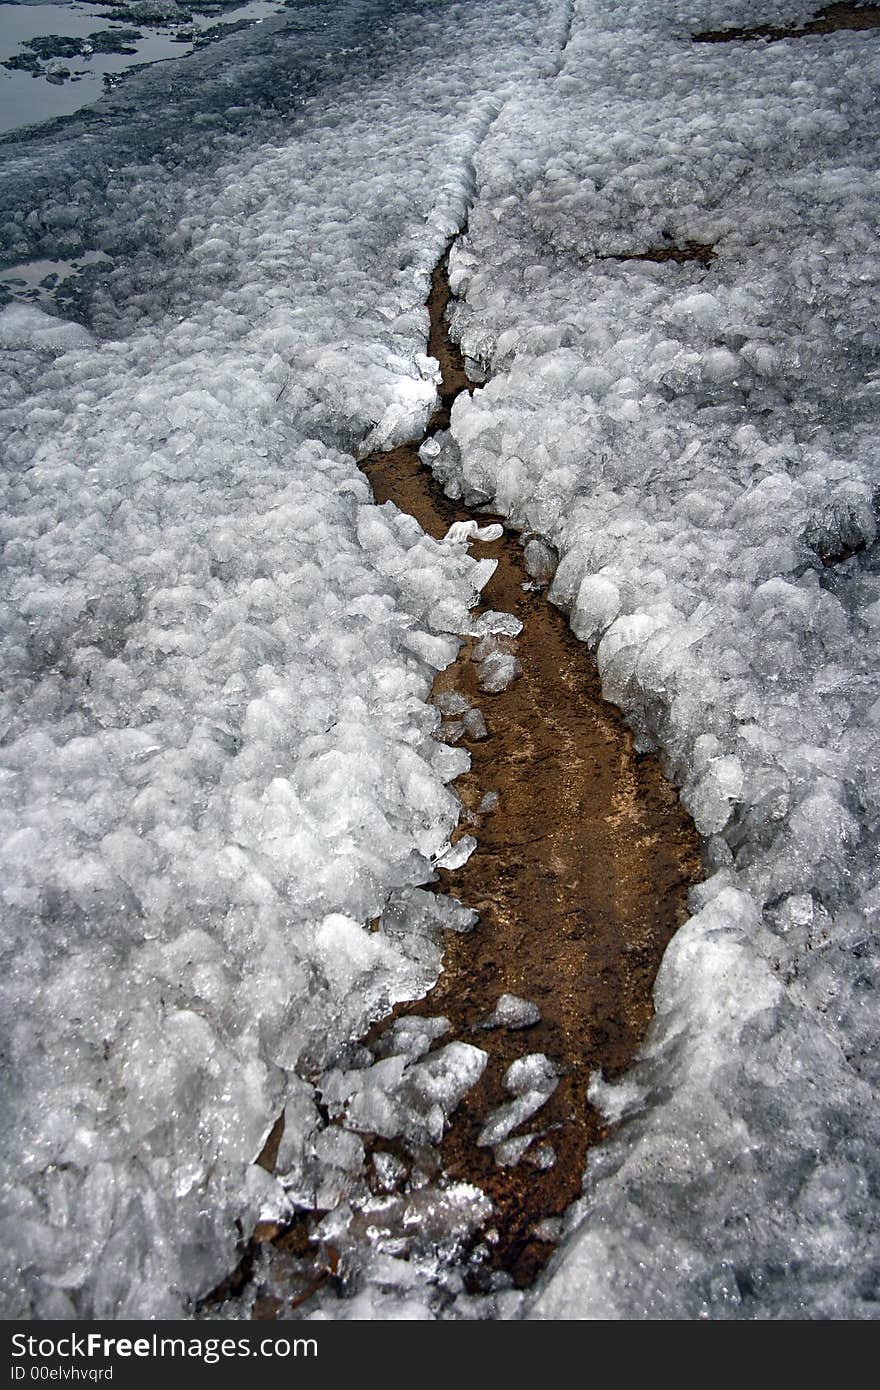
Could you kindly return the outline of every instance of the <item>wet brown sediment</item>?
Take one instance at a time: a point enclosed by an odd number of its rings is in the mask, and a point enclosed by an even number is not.
[[[494,1259],[521,1286],[530,1283],[553,1249],[532,1234],[536,1222],[562,1213],[580,1193],[587,1148],[603,1135],[601,1120],[585,1100],[591,1070],[615,1077],[630,1063],[651,1019],[651,989],[663,951],[686,914],[687,891],[701,873],[697,836],[656,756],[638,757],[619,711],[603,700],[594,662],[561,613],[541,593],[522,590],[527,577],[520,543],[508,531],[500,541],[474,548],[499,562],[480,599],[483,607],[516,614],[524,626],[514,645],[523,673],[505,692],[487,695],[480,690],[468,642],[453,665],[436,677],[434,695],[454,689],[483,711],[490,733],[485,741],[461,740],[471,754],[471,769],[454,783],[464,807],[463,829],[476,834],[477,848],[463,868],[441,873],[438,888],[481,912],[475,932],[448,941],[440,980],[428,996],[397,1011],[448,1016],[454,1026],[448,1037],[468,1038],[491,1053],[484,1077],[459,1108],[441,1147],[446,1174],[480,1186],[493,1201],[498,1239]],[[509,1098],[501,1083],[507,1065],[527,1052],[543,1052],[563,1069],[558,1088],[542,1110],[518,1132],[539,1131],[558,1153],[555,1166],[544,1173],[525,1160],[505,1169],[476,1140],[489,1112]],[[448,500],[420,461],[415,444],[364,460],[377,503],[391,499],[439,539],[452,522],[472,515]],[[431,352],[444,368],[444,406],[448,381],[469,389],[460,355],[437,320],[449,298],[444,261],[433,276]],[[526,1030],[472,1031],[506,991],[536,1003],[542,1021]],[[479,817],[479,802],[491,790],[500,795],[497,810]],[[432,420],[428,432],[446,425],[445,418]]]
[[[469,935],[447,934],[441,976],[429,995],[398,1007],[363,1039],[370,1045],[400,1015],[446,1016],[453,1027],[439,1042],[470,1041],[490,1053],[484,1075],[455,1112],[440,1150],[445,1177],[479,1186],[494,1204],[488,1225],[493,1252],[489,1267],[507,1272],[519,1288],[531,1283],[553,1251],[553,1242],[535,1231],[536,1223],[561,1215],[580,1194],[588,1147],[604,1137],[603,1123],[586,1099],[590,1073],[599,1068],[614,1078],[632,1061],[652,1015],[651,990],[664,948],[686,915],[687,890],[700,876],[698,836],[654,755],[638,756],[619,711],[602,699],[598,674],[587,648],[573,636],[564,615],[528,582],[520,542],[508,531],[501,540],[474,548],[499,563],[481,598],[482,607],[516,614],[524,626],[514,645],[523,674],[498,695],[480,691],[470,640],[434,684],[434,698],[454,690],[483,712],[489,737],[460,740],[471,754],[471,769],[454,782],[464,810],[458,833],[474,833],[478,846],[464,867],[439,873],[437,888],[480,912],[480,921]],[[507,1068],[518,1056],[544,1052],[560,1069],[559,1085],[545,1106],[516,1133],[536,1133],[532,1148],[552,1143],[557,1162],[544,1170],[524,1156],[515,1167],[501,1167],[477,1139],[490,1112],[510,1098],[501,1081]],[[335,1251],[308,1243],[323,1212],[301,1213],[287,1229],[258,1228],[237,1271],[214,1292],[211,1303],[241,1291],[250,1278],[257,1244],[268,1242],[291,1260],[290,1300],[258,1299],[253,1316],[273,1318],[291,1312],[336,1273]],[[421,439],[362,461],[378,504],[391,500],[437,538],[472,513],[447,498],[417,455]],[[441,404],[429,423],[426,436],[448,426],[451,403],[461,390],[474,390],[444,322],[450,294],[444,257],[432,278],[430,352],[442,364]],[[519,995],[539,1006],[541,1021],[527,1029],[479,1028],[503,992]],[[369,1157],[384,1150],[408,1160],[405,1144],[363,1135]],[[258,1160],[271,1171],[282,1132],[278,1122]],[[498,808],[482,815],[478,809],[486,793],[498,793]]]
[[[856,5],[845,3],[834,3],[820,9],[814,18],[801,26],[786,26],[763,25],[747,28],[732,28],[714,31],[705,31],[692,36],[694,42],[711,43],[756,41],[760,40],[773,41],[834,33],[844,30],[863,31],[880,27],[880,7],[869,5]]]
[[[689,262],[697,262],[707,268],[717,257],[717,252],[712,245],[687,240],[682,246],[665,246],[651,247],[642,252],[610,253],[597,256],[596,260],[625,262],[632,261],[645,261],[657,263],[672,262],[679,264],[685,264]]]

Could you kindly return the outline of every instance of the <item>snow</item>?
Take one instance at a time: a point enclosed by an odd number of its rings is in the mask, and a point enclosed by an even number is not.
[[[694,30],[806,19],[812,10],[774,0],[434,3],[306,5],[185,59],[134,75],[87,114],[2,144],[0,227],[6,265],[60,260],[85,267],[53,305],[17,302],[0,312],[3,429],[2,810],[4,1086],[2,1292],[6,1317],[177,1317],[236,1263],[235,1232],[304,1204],[333,1206],[322,1231],[360,1270],[347,1300],[322,1292],[314,1316],[857,1317],[876,1314],[878,778],[877,351],[877,35],[849,33],[771,44],[692,45]],[[433,677],[474,636],[482,690],[500,691],[519,673],[510,615],[469,614],[496,565],[455,538],[435,542],[391,504],[376,508],[355,458],[420,434],[436,399],[437,366],[425,351],[429,269],[466,221],[450,259],[457,335],[478,388],[420,451],[448,491],[522,531],[528,569],[596,652],[605,695],[623,708],[641,749],[657,746],[704,838],[708,875],[660,967],[652,1029],[630,1075],[589,1089],[615,1130],[589,1157],[583,1198],[567,1216],[559,1252],[534,1290],[475,1301],[447,1265],[489,1214],[476,1189],[403,1176],[391,1156],[371,1158],[384,1196],[364,1195],[365,1135],[384,1134],[430,1148],[482,1073],[486,1053],[447,1035],[444,1020],[406,1018],[371,1050],[352,1042],[398,1001],[420,997],[438,976],[444,930],[472,930],[476,914],[431,891],[434,864],[471,852],[450,782],[470,765],[467,751],[438,741],[442,712],[426,703]],[[514,1134],[556,1086],[554,1062],[526,1055],[506,1077],[511,1094],[480,1135],[502,1160],[553,1164],[553,1145]],[[276,1180],[252,1164],[282,1108],[286,1119]],[[714,261],[615,259],[691,242],[715,248]]]

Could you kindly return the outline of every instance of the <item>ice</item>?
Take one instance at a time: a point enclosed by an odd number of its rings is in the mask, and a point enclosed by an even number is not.
[[[495,1146],[494,1157],[500,1167],[512,1167],[518,1163],[531,1143],[534,1136],[530,1134],[504,1140]]]
[[[488,730],[484,716],[480,710],[472,706],[466,697],[457,692],[441,692],[433,699],[436,705],[446,717],[442,729],[442,735],[445,742],[454,743],[463,736],[479,741],[488,737]],[[449,718],[456,715],[461,715],[461,719]]]
[[[866,1317],[876,1308],[878,782],[877,551],[876,35],[851,32],[774,44],[693,45],[694,30],[805,19],[811,11],[776,0],[701,0],[691,5],[504,0],[467,8],[362,0],[354,6],[301,6],[186,59],[132,74],[90,112],[4,143],[0,209],[4,264],[77,263],[58,290],[0,313],[3,368],[2,863],[4,925],[3,1302],[7,1317],[175,1318],[237,1262],[236,1233],[292,1201],[341,1201],[330,1222],[351,1258],[354,1312],[431,1317],[474,1306],[441,1260],[486,1214],[474,1190],[396,1192],[368,1210],[358,1132],[322,1121],[312,1080],[336,1072],[338,1114],[431,1144],[479,1059],[409,1038],[385,1058],[344,1047],[399,1002],[425,993],[440,971],[442,929],[468,930],[476,915],[424,889],[461,813],[450,782],[469,765],[466,751],[440,744],[431,681],[473,633],[471,610],[497,563],[430,537],[391,504],[376,508],[354,458],[421,435],[436,401],[437,365],[426,353],[428,275],[452,235],[453,325],[476,389],[420,451],[450,495],[498,514],[525,538],[527,566],[596,651],[605,694],[622,706],[640,749],[656,747],[703,833],[707,877],[660,970],[654,1023],[632,1075],[592,1090],[616,1130],[596,1150],[552,1269],[528,1297],[509,1289],[491,1308],[544,1317]],[[476,647],[480,688],[498,692],[519,672],[512,634],[494,629]],[[543,1103],[524,1068],[523,1091],[489,1122],[498,1147]],[[252,1165],[281,1110],[287,1115],[277,1181]],[[346,1309],[328,1288],[315,1308]]]
[[[312,1143],[308,1171],[311,1182],[298,1194],[301,1205],[311,1204],[318,1209],[331,1209],[341,1203],[354,1191],[358,1190],[364,1163],[364,1144],[358,1136],[344,1129],[332,1126],[319,1132]]]
[[[479,741],[488,737],[488,728],[482,712],[476,708],[472,708],[464,714],[463,724],[466,735],[472,740]]]
[[[477,847],[477,841],[473,836],[463,835],[456,842],[445,849],[434,861],[435,866],[451,871],[461,867],[467,862]]]
[[[514,994],[505,993],[500,996],[494,1009],[479,1025],[480,1028],[506,1027],[512,1029],[518,1029],[532,1026],[540,1021],[541,1017],[540,1011],[534,1003]]]
[[[502,1084],[515,1098],[499,1106],[489,1117],[476,1140],[479,1147],[494,1147],[496,1160],[504,1166],[517,1162],[523,1150],[506,1142],[513,1131],[543,1107],[558,1085],[558,1068],[544,1054],[536,1053],[518,1058],[506,1071]]]
[[[391,893],[381,919],[383,932],[388,936],[405,939],[417,936],[432,942],[437,938],[436,928],[463,933],[472,930],[478,920],[478,914],[475,910],[466,908],[453,897],[417,888],[408,888]]]
[[[511,1064],[504,1077],[504,1085],[513,1095],[522,1095],[528,1092],[543,1090],[547,1096],[552,1094],[558,1083],[558,1067],[543,1054],[535,1053],[520,1058]]]
[[[554,1167],[557,1161],[557,1153],[553,1145],[548,1143],[540,1143],[529,1148],[525,1155],[526,1161],[530,1163],[540,1171],[548,1171]]]
[[[552,548],[539,537],[531,536],[525,544],[523,557],[526,569],[531,578],[541,584],[548,583],[554,575],[558,558]]]
[[[481,542],[490,542],[499,539],[503,536],[503,526],[495,523],[482,527],[474,520],[454,522],[446,532],[445,541],[454,543],[473,540]]]
[[[406,1176],[406,1165],[390,1153],[376,1152],[373,1156],[373,1165],[380,1185],[387,1191],[392,1191],[399,1186]]]
[[[419,451],[420,457],[442,484],[450,497],[457,499],[462,496],[462,488],[458,479],[460,475],[460,449],[448,430],[438,432],[424,442]],[[466,527],[472,523],[463,523]]]
[[[522,672],[522,668],[518,659],[509,648],[509,639],[499,639],[492,635],[480,638],[473,650],[473,659],[478,669],[477,679],[480,689],[487,693],[497,694],[507,689]]]
[[[543,1107],[548,1097],[543,1088],[518,1094],[514,1099],[499,1106],[490,1115],[477,1137],[477,1145],[481,1147],[496,1147],[505,1142],[514,1130],[524,1123]],[[503,1164],[509,1162],[509,1150],[504,1149],[500,1160]]]
[[[478,637],[494,635],[516,637],[522,632],[523,626],[522,622],[512,614],[487,610],[480,614],[471,626],[471,635]]]
[[[322,1099],[332,1119],[340,1119],[346,1128],[387,1138],[403,1137],[417,1143],[439,1144],[449,1119],[463,1097],[477,1083],[488,1061],[488,1053],[469,1044],[453,1041],[418,1061],[421,1038],[414,1047],[411,1035],[390,1040],[403,1044],[402,1050],[351,1072],[334,1068],[323,1075],[320,1085]]]
[[[471,709],[468,698],[456,691],[441,691],[434,698],[434,702],[441,713],[447,716],[461,714]]]
[[[430,1296],[418,1274],[436,1260],[440,1249],[453,1255],[491,1213],[491,1205],[480,1189],[465,1183],[454,1183],[441,1190],[431,1189],[366,1199],[341,1206],[323,1219],[315,1235],[338,1251],[346,1263],[360,1264],[367,1255],[367,1272],[372,1276],[360,1292],[356,1292],[347,1307],[332,1306],[331,1316],[369,1317],[373,1316],[430,1317]],[[322,1316],[315,1306],[310,1300],[311,1316]],[[388,1256],[409,1258],[390,1261]],[[398,1298],[388,1296],[393,1289]]]
[[[645,1099],[645,1091],[634,1081],[628,1078],[614,1083],[608,1083],[600,1071],[592,1074],[587,1094],[591,1104],[595,1106],[609,1123],[616,1124],[625,1116],[634,1112],[643,1106]]]
[[[451,1025],[448,1019],[442,1016],[428,1018],[412,1015],[407,1015],[397,1021],[389,1028],[376,1045],[374,1050],[380,1057],[402,1055],[409,1061],[414,1061],[424,1055],[438,1038],[449,1032]]]
[[[854,1197],[876,1181],[877,1007],[878,669],[873,618],[880,587],[876,549],[877,441],[877,282],[873,244],[880,183],[873,119],[877,100],[876,34],[842,33],[781,43],[694,45],[691,33],[725,26],[799,22],[812,12],[772,1],[616,8],[579,0],[553,76],[535,77],[506,102],[475,157],[477,195],[465,236],[452,248],[453,336],[485,372],[485,386],[456,400],[437,476],[453,497],[476,497],[522,532],[535,569],[579,636],[595,649],[605,695],[623,708],[641,751],[657,747],[703,837],[709,882],[694,897],[696,915],[668,951],[657,993],[663,1004],[634,1075],[594,1094],[618,1127],[608,1148],[592,1152],[585,1195],[549,1278],[527,1306],[543,1317],[873,1317],[871,1241],[876,1242],[878,1203]],[[722,1029],[697,1004],[704,996],[724,1000]]]

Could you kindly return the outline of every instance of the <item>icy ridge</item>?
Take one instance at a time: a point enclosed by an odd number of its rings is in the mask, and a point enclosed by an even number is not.
[[[573,631],[596,648],[605,694],[625,710],[643,747],[658,743],[704,838],[710,878],[694,897],[695,916],[670,947],[656,987],[657,1019],[639,1064],[618,1092],[597,1080],[595,1098],[624,1121],[617,1137],[591,1160],[583,1208],[571,1217],[568,1242],[531,1309],[535,1316],[872,1316],[876,1291],[871,1248],[877,1229],[876,1057],[878,768],[880,688],[874,638],[880,583],[876,553],[877,285],[873,247],[878,204],[876,35],[847,33],[770,45],[692,45],[696,29],[807,18],[780,5],[602,6],[581,0],[563,68],[551,84],[536,79],[508,102],[476,159],[480,189],[467,234],[450,259],[458,338],[491,378],[483,389],[456,402],[442,465],[445,486],[469,501],[489,500],[524,530],[544,536],[560,557],[551,596],[570,611]]]
[[[491,564],[472,560],[460,544],[435,542],[394,506],[375,507],[351,451],[418,435],[435,401],[436,366],[425,354],[427,273],[470,204],[472,149],[517,78],[540,58],[544,7],[516,3],[485,11],[417,3],[395,10],[382,63],[369,77],[341,39],[322,89],[303,91],[292,129],[278,120],[272,141],[236,149],[202,178],[109,158],[109,186],[57,191],[37,178],[39,236],[92,227],[97,206],[117,262],[83,304],[88,329],[18,304],[0,314],[4,378],[3,773],[4,1016],[9,1057],[3,1121],[3,1307],[8,1316],[175,1316],[235,1264],[235,1233],[288,1210],[288,1193],[252,1162],[286,1102],[285,1164],[300,1172],[321,1148],[311,1082],[339,1047],[397,999],[425,991],[440,965],[438,932],[367,932],[392,890],[427,882],[459,814],[448,785],[468,756],[435,740],[440,715],[425,703],[434,673],[453,658]],[[162,85],[143,84],[154,110],[162,110]],[[246,35],[244,69],[258,60]]]

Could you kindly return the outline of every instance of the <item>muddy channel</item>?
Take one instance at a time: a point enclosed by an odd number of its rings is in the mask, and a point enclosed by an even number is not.
[[[497,569],[481,596],[482,608],[516,614],[524,628],[510,644],[522,669],[518,679],[497,694],[480,689],[471,640],[435,682],[433,697],[443,710],[445,695],[460,694],[483,715],[487,733],[475,739],[450,717],[444,727],[471,755],[471,768],[453,784],[463,805],[459,834],[474,834],[478,846],[461,868],[438,871],[437,889],[479,912],[479,923],[470,934],[448,934],[440,980],[426,997],[398,1007],[392,1015],[445,1016],[453,1027],[442,1039],[472,1042],[490,1054],[483,1076],[454,1113],[440,1148],[441,1180],[471,1183],[492,1202],[490,1266],[521,1289],[533,1281],[554,1250],[554,1222],[580,1194],[588,1147],[604,1138],[603,1120],[586,1099],[590,1075],[597,1068],[613,1079],[630,1064],[652,1016],[652,986],[665,947],[687,914],[687,894],[702,872],[697,834],[654,755],[638,755],[619,711],[603,700],[593,658],[523,565],[523,538],[507,530],[500,540],[473,547],[476,554],[497,559]],[[361,462],[378,504],[391,500],[439,539],[454,521],[499,521],[483,510],[476,515],[448,499],[418,457],[424,439],[448,427],[451,405],[459,392],[477,390],[448,331],[449,290],[445,257],[432,275],[430,352],[442,365],[441,403],[422,438]],[[543,1053],[556,1065],[560,1081],[538,1116],[515,1132],[538,1131],[518,1162],[500,1167],[491,1148],[476,1143],[488,1116],[510,1098],[501,1081],[509,1065],[525,1053]],[[278,1261],[291,1256],[290,1300],[256,1297],[255,1317],[287,1317],[336,1273],[334,1253],[323,1250],[304,1279],[303,1263],[319,1212],[285,1227],[258,1230],[234,1276],[214,1293],[215,1303],[248,1285],[258,1243],[271,1241],[277,1286]],[[480,1027],[505,992],[536,1004],[541,1019],[528,1027]],[[369,1156],[386,1150],[405,1162],[408,1154],[395,1142],[363,1135]],[[389,1026],[386,1018],[363,1040],[369,1045]],[[272,1140],[260,1161],[272,1168]]]

